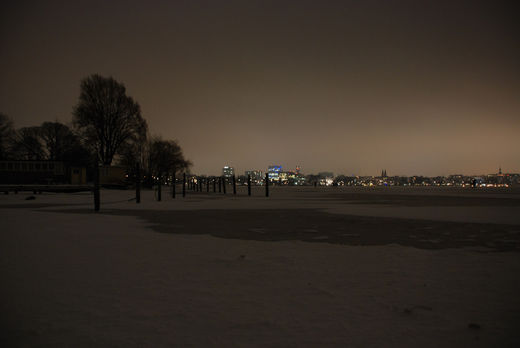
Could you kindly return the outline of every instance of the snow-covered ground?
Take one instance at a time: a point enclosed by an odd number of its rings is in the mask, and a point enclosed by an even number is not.
[[[207,235],[155,233],[152,222],[134,217],[90,213],[92,198],[90,194],[43,194],[30,201],[25,200],[30,194],[0,195],[0,254],[2,339],[14,346],[90,346],[301,347],[353,346],[358,347],[520,346],[520,254],[516,252],[496,252],[486,248],[427,250],[397,245],[353,246],[295,241],[269,242],[217,238]],[[163,202],[153,202],[153,193],[144,191],[141,206],[129,200],[131,191],[102,191],[102,211],[141,209],[155,210],[246,209],[319,209],[341,214],[361,214],[365,208],[368,216],[386,216],[384,210],[395,208],[392,216],[411,218],[420,215],[414,208],[423,208],[442,220],[447,218],[436,210],[462,207],[445,207],[346,204],[342,201],[322,199],[309,193],[302,200],[298,194],[280,194],[267,199],[259,195],[253,197],[223,198],[190,195],[186,200],[165,198]],[[513,226],[518,223],[518,205],[466,206],[467,216],[459,221],[508,223]],[[484,221],[480,221],[475,209],[488,212]],[[516,217],[504,220],[510,214],[501,215],[505,209]],[[71,213],[70,209],[84,209],[83,213]]]
[[[176,199],[172,199],[168,188],[164,189],[161,202],[156,201],[156,192],[143,190],[140,204],[135,204],[135,192],[131,190],[101,190],[101,210],[121,209],[154,210],[250,209],[314,209],[333,213],[364,216],[387,217],[444,221],[486,223],[520,225],[520,190],[511,190],[511,193],[494,193],[495,190],[481,191],[462,190],[457,188],[449,189],[402,188],[398,187],[385,190],[364,188],[359,189],[323,188],[271,188],[269,198],[264,197],[264,188],[254,187],[253,196],[248,198],[245,187],[239,187],[239,196],[232,196],[229,186],[227,195],[188,192],[186,198],[182,198],[178,187]],[[45,193],[41,195],[36,195],[24,193],[6,195],[0,194],[0,205],[17,205],[28,207],[59,206],[60,209],[75,209],[82,208],[93,209],[93,195],[88,192],[65,194]],[[375,198],[360,203],[358,199],[352,200],[341,193],[360,193],[369,198],[375,195],[379,198],[391,195],[393,199],[420,196],[419,200],[404,201],[405,204],[396,204],[392,201],[379,202]],[[442,198],[441,202],[427,203],[435,198]],[[25,201],[26,196],[35,196],[35,200]],[[458,198],[468,198],[462,201],[449,202]]]

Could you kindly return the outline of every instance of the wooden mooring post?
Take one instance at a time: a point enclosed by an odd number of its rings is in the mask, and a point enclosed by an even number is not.
[[[172,175],[172,198],[175,199],[176,197],[176,172],[174,171]]]
[[[183,177],[182,192],[182,197],[184,198],[186,194],[186,173],[183,173]]]
[[[157,193],[157,201],[159,201],[160,202],[162,198],[161,193],[162,195],[162,177],[160,174],[158,178]]]
[[[269,180],[268,173],[266,173],[265,180],[265,196],[268,197],[269,197]]]

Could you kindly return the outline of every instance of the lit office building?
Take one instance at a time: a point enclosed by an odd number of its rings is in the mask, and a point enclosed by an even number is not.
[[[224,178],[228,179],[233,177],[234,175],[234,168],[229,166],[224,166],[222,170],[222,174]]]
[[[258,170],[252,170],[250,171],[245,171],[245,173],[246,179],[249,174],[251,176],[251,180],[252,184],[260,184],[264,181],[263,172]]]
[[[273,182],[273,181],[278,183],[280,174],[282,171],[282,166],[274,165],[272,165],[268,167],[268,176],[270,181]]]

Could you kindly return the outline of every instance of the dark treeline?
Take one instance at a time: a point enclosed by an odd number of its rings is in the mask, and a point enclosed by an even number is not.
[[[107,78],[99,75],[91,75],[81,80],[81,89],[78,103],[73,107],[71,124],[65,124],[55,121],[44,122],[40,125],[15,129],[12,120],[6,115],[0,112],[0,160],[38,160],[61,161],[71,165],[80,165],[91,168],[97,165],[109,166],[115,164],[126,167],[130,178],[134,177],[137,172],[141,173],[145,184],[153,185],[154,178],[171,176],[190,167],[191,163],[184,158],[182,150],[177,141],[150,135],[147,122],[142,116],[139,104],[131,97],[127,95],[125,86],[111,77]]]

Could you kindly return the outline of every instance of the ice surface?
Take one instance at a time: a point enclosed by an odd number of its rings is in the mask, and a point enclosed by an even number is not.
[[[0,197],[1,238],[0,242],[1,304],[3,340],[15,345],[32,346],[94,346],[299,347],[338,347],[351,346],[374,347],[461,347],[518,346],[520,339],[518,324],[520,320],[520,258],[518,252],[490,252],[486,248],[427,250],[395,245],[362,247],[293,241],[271,242],[216,238],[208,235],[186,235],[156,233],[150,227],[151,223],[134,217],[86,213],[80,214],[54,211],[92,207],[89,194],[67,195],[37,195],[34,201],[26,202],[22,194]],[[269,201],[260,197],[244,202],[247,197],[220,199],[189,198],[190,202],[177,201],[153,202],[145,191],[141,207],[127,200],[128,191],[104,191],[102,209],[189,209],[265,209],[274,207],[297,208],[297,203],[279,198]],[[342,211],[341,202],[320,202],[300,202],[300,206]],[[313,226],[309,226],[308,237],[320,237]],[[262,226],[251,226],[252,233],[263,234]],[[350,235],[355,238],[355,231],[345,231]],[[40,209],[26,208],[29,203]],[[492,212],[493,220],[501,216]]]

